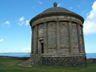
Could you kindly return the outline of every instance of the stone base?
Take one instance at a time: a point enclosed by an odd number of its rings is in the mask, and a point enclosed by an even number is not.
[[[72,57],[42,57],[42,65],[46,65],[59,66],[72,67],[79,67],[86,66],[86,57],[80,56],[76,56]]]
[[[18,65],[21,66],[26,67],[30,67],[40,65],[44,65],[57,66],[71,67],[83,67],[87,66],[86,61],[86,57],[82,56],[78,56],[68,57],[40,57],[40,55],[33,55],[31,58],[24,62]]]

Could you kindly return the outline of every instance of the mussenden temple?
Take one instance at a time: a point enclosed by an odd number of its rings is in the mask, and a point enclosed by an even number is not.
[[[60,66],[71,67],[76,66],[74,67],[81,66],[86,66],[86,57],[84,45],[83,29],[83,25],[84,19],[79,15],[66,9],[61,7],[57,7],[57,3],[55,1],[54,6],[54,7],[49,8],[38,15],[31,19],[30,24],[30,25],[32,29],[32,37],[31,52],[31,56],[29,60],[30,62],[24,64],[29,64],[33,66],[40,65],[45,65]]]

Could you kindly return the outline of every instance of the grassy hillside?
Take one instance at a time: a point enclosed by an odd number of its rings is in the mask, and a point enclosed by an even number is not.
[[[68,68],[56,66],[37,66],[29,68],[23,67],[18,66],[18,64],[22,62],[24,60],[18,60],[4,59],[0,58],[0,72],[96,72],[96,63],[91,63],[87,65],[89,66],[82,68]]]

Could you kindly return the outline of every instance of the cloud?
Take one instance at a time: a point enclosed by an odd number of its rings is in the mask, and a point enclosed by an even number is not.
[[[18,25],[19,24],[21,27],[23,25],[28,26],[29,24],[29,20],[26,20],[25,17],[21,16],[23,17],[20,17]]]
[[[89,13],[84,23],[84,34],[96,34],[96,1],[95,1],[92,6],[92,9]]]
[[[20,16],[19,23],[18,23],[21,27],[24,23],[24,19],[26,19],[22,16],[21,18]]]
[[[3,39],[4,38],[0,39],[0,43],[1,43],[5,40]]]
[[[23,21],[24,21],[24,17],[22,17],[18,20]]]
[[[5,21],[5,24],[9,25],[10,23],[10,21]]]
[[[28,26],[29,24],[29,20],[26,20],[25,22],[25,26]]]

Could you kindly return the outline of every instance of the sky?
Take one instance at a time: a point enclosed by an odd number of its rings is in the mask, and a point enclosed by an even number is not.
[[[26,52],[26,53],[31,51],[31,28],[29,24],[29,21],[34,17],[43,11],[51,7],[53,7],[53,3],[56,2],[58,3],[58,7],[63,7],[80,15],[85,19],[83,20],[85,20],[83,25],[84,35],[85,49],[86,53],[96,53],[96,0],[0,0],[0,53],[7,53],[22,52]]]

